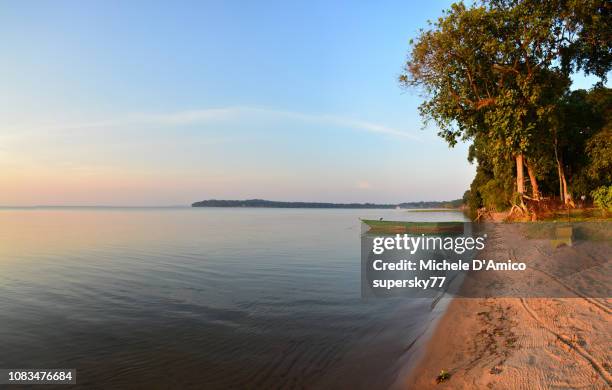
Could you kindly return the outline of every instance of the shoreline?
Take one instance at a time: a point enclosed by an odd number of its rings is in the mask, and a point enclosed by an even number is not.
[[[570,388],[603,389],[612,386],[610,355],[612,348],[610,322],[612,315],[610,298],[521,298],[517,297],[473,298],[454,297],[435,325],[416,361],[398,381],[398,388],[419,389],[455,389]],[[513,228],[496,231],[500,236],[497,244],[485,250],[487,258],[501,258],[508,255],[510,248],[503,245]],[[536,248],[528,245],[517,250],[516,256],[523,259],[533,255]],[[442,369],[451,376],[440,384],[436,379]],[[504,287],[520,285],[523,279],[516,279]],[[604,283],[609,277],[609,272],[602,272]]]
[[[406,383],[407,378],[411,378],[413,374],[419,367],[422,361],[428,352],[432,340],[441,322],[446,316],[450,306],[453,302],[455,298],[446,297],[442,297],[435,306],[431,313],[431,318],[428,324],[420,335],[416,337],[406,350],[406,356],[398,361],[399,368],[396,372],[395,378],[392,382],[390,389],[398,390],[407,388]]]

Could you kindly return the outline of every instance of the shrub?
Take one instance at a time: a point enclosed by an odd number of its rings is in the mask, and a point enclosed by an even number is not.
[[[591,192],[591,196],[593,197],[595,205],[603,210],[608,212],[612,212],[612,185],[608,186],[602,186]]]
[[[510,200],[507,193],[504,188],[503,183],[495,179],[491,179],[484,186],[480,187],[480,193],[484,204],[489,210],[502,211],[508,209],[510,204]]]

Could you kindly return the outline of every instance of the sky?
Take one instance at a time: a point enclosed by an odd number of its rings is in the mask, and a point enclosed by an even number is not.
[[[460,198],[474,176],[475,167],[467,162],[467,145],[461,144],[450,150],[432,126],[424,129],[417,108],[423,98],[415,91],[402,90],[397,81],[409,48],[408,42],[429,19],[437,18],[450,2],[282,1],[193,1],[105,1],[5,1],[0,12],[0,86],[0,206],[58,205],[186,205],[202,199],[262,199],[295,201],[364,202],[391,203],[425,200],[446,200]],[[576,81],[588,87],[588,79]]]

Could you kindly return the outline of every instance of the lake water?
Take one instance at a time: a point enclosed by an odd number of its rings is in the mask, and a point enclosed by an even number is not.
[[[0,209],[0,368],[77,368],[77,383],[84,388],[326,388],[333,387],[354,388],[389,387],[405,368],[414,350],[413,346],[435,317],[430,301],[395,298],[362,300],[360,294],[360,217],[428,221],[465,220],[459,212],[411,213],[404,210],[143,208]]]

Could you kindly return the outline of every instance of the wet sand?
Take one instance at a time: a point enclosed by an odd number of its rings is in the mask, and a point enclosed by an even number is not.
[[[566,272],[580,260],[577,250],[569,246],[549,250],[541,256],[546,249],[545,243],[513,246],[520,234],[517,228],[497,228],[495,243],[486,249],[488,258],[538,258],[539,278],[551,278],[550,284],[556,284],[563,293],[563,298],[522,298],[518,297],[468,298],[455,298],[437,325],[424,349],[422,356],[408,376],[400,381],[403,388],[416,389],[609,389],[612,385],[611,357],[612,345],[612,300],[608,298],[591,298],[576,290],[588,280],[599,286],[610,286],[609,248],[606,242],[583,243],[580,252],[586,261],[600,261],[582,273]],[[515,272],[500,288],[519,290],[528,283]],[[442,369],[448,372],[451,377],[439,384],[436,379]],[[465,288],[478,281],[467,278]],[[577,297],[566,297],[573,294]]]

